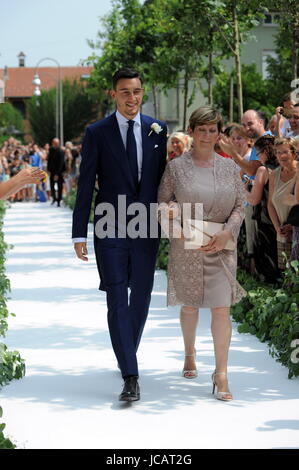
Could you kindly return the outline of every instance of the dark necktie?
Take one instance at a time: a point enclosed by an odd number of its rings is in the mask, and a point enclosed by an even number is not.
[[[133,176],[134,183],[138,188],[138,172],[137,153],[137,149],[136,142],[133,129],[134,129],[134,121],[129,119],[128,124],[127,136],[126,147],[126,151],[128,156],[129,164],[131,171],[132,176]]]

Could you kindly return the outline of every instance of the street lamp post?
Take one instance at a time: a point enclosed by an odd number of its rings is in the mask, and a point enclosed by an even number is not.
[[[57,91],[56,92],[56,132],[58,135],[58,122],[59,120],[60,138],[60,142],[63,147],[64,143],[64,139],[63,120],[63,93],[62,88],[61,71],[61,67],[59,63],[56,59],[50,58],[46,58],[40,59],[36,65],[34,77],[32,82],[35,86],[34,96],[40,96],[41,92],[40,91],[41,81],[37,72],[37,70],[41,62],[47,60],[53,61],[57,65],[58,69]]]
[[[55,136],[59,137],[59,80],[50,73],[48,72],[44,72],[51,76],[55,81],[56,82],[56,86],[55,101],[56,99],[55,108]],[[32,83],[35,85],[34,96],[41,96],[41,91],[40,89],[41,81],[37,73],[36,75],[35,73],[34,78]],[[39,102],[37,101],[36,103],[38,107],[39,106]]]

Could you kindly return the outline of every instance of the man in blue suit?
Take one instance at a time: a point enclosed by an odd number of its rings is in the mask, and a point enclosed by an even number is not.
[[[76,254],[81,260],[88,261],[86,241],[88,222],[96,178],[98,179],[99,190],[96,197],[94,243],[97,265],[101,281],[100,289],[106,291],[109,329],[112,344],[124,382],[123,388],[119,398],[122,402],[139,400],[138,367],[136,354],[148,313],[154,277],[155,263],[159,242],[158,235],[150,237],[149,226],[151,204],[157,202],[157,189],[166,164],[166,151],[167,129],[165,124],[140,113],[144,91],[139,73],[133,70],[125,68],[119,70],[114,74],[111,95],[116,105],[116,112],[106,118],[87,127],[82,148],[82,157],[76,202],[73,214],[73,238]],[[146,237],[136,237],[130,234],[129,225],[133,223],[133,215],[128,215],[128,206],[138,202],[147,212],[141,223],[146,225]],[[112,207],[116,214],[108,223],[115,233],[105,238],[101,229],[104,215],[103,203]]]

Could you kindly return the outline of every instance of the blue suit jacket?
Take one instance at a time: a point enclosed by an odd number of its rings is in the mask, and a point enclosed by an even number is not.
[[[128,205],[134,202],[142,202],[147,207],[157,201],[157,189],[166,164],[166,156],[167,128],[165,123],[141,114],[142,144],[143,151],[142,174],[138,191],[134,185],[129,166],[127,154],[123,143],[115,113],[87,127],[82,147],[82,159],[75,207],[73,213],[72,238],[87,237],[88,223],[96,178],[98,178],[99,191],[96,197],[96,205],[102,202],[111,203],[117,211],[118,195],[126,195]],[[158,134],[153,131],[149,137],[150,127],[153,122],[157,122],[164,129]],[[95,216],[95,224],[99,217]]]

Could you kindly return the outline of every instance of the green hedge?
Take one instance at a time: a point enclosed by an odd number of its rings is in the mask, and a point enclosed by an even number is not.
[[[159,249],[156,261],[156,269],[162,269],[167,271],[168,258],[170,245],[169,240],[166,238],[161,238],[160,241]]]
[[[249,333],[257,336],[262,342],[266,342],[269,346],[269,353],[279,362],[289,369],[288,377],[290,378],[299,376],[299,349],[295,350],[296,346],[296,341],[299,337],[299,265],[298,261],[291,261],[287,266],[282,285],[277,288],[273,286],[260,283],[242,270],[238,271],[238,280],[248,293],[247,297],[243,298],[239,303],[232,307],[232,316],[235,321],[239,323],[238,330],[241,333]],[[296,359],[296,352],[298,352],[298,359]]]
[[[7,301],[7,295],[10,290],[10,283],[5,274],[5,254],[9,247],[4,241],[3,229],[3,220],[5,212],[5,203],[0,200],[0,336],[5,337],[8,327],[7,321],[9,314],[6,303]],[[4,343],[0,342],[0,388],[4,385],[8,384],[11,380],[22,378],[25,374],[25,364],[18,351],[9,351]],[[10,440],[4,437],[3,432],[5,425],[4,423],[0,423],[0,449],[7,448],[15,448],[14,444],[12,444]],[[0,419],[2,416],[2,410],[0,407]]]
[[[15,449],[16,447],[11,441],[11,440],[5,437],[3,432],[4,430],[6,425],[4,423],[0,423],[0,449]],[[0,418],[2,418],[3,412],[2,408],[0,406]]]
[[[8,328],[8,324],[7,320],[9,315],[15,316],[14,314],[9,312],[7,308],[7,295],[10,291],[10,282],[5,273],[5,255],[9,247],[4,241],[3,228],[3,220],[5,212],[5,203],[0,200],[0,336],[5,337]],[[5,344],[0,342],[0,387],[8,383],[12,380],[22,378],[25,374],[25,366],[24,361],[19,355],[18,351],[8,351],[8,350]]]

